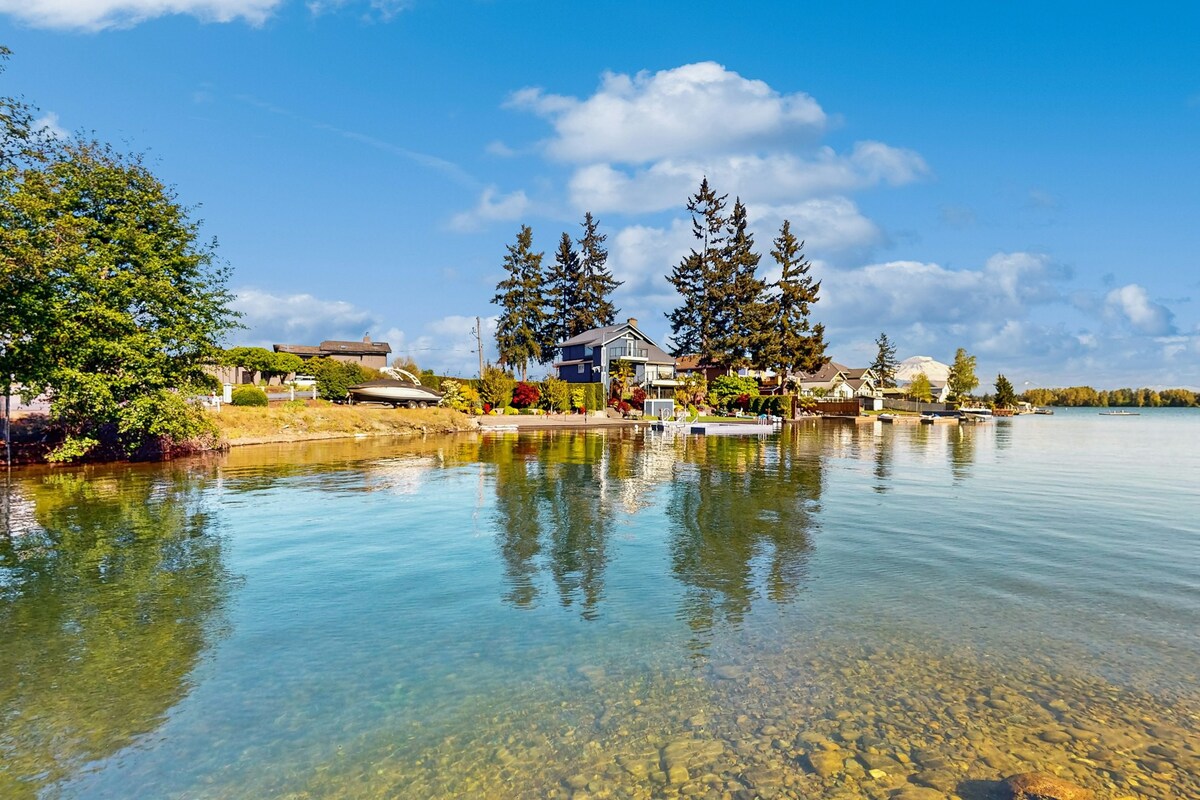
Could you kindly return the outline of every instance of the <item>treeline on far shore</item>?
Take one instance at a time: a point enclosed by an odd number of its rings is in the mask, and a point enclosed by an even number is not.
[[[1146,388],[1135,389],[1127,388],[1108,390],[1097,390],[1088,386],[1061,388],[1037,388],[1026,391],[1023,398],[1035,406],[1086,407],[1200,407],[1200,395],[1190,390],[1178,388],[1161,390]]]

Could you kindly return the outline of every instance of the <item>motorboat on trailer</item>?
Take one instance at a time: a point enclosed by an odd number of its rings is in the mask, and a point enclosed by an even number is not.
[[[350,402],[369,402],[390,404],[394,407],[421,408],[439,405],[443,394],[423,385],[418,378],[410,372],[396,367],[385,367],[379,371],[390,377],[372,380],[349,387],[348,393]]]

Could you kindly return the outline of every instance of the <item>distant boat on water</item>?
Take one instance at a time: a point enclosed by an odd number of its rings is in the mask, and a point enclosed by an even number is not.
[[[1133,412],[1122,410],[1113,411],[1099,412],[1099,415],[1104,416],[1139,416],[1141,412]]]

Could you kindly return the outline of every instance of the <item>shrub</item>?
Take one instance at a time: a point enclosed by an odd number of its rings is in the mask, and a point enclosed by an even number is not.
[[[513,392],[512,401],[513,406],[520,408],[528,408],[537,404],[540,398],[541,394],[536,386],[526,382],[522,381],[517,383]]]
[[[242,386],[233,390],[231,397],[231,404],[237,406],[253,406],[264,407],[268,405],[268,399],[266,394],[263,390],[253,386]]]
[[[570,398],[572,408],[576,410],[587,408],[588,394],[585,386],[576,386],[570,388]]]
[[[307,365],[316,381],[318,393],[321,398],[329,400],[341,400],[347,396],[349,387],[370,379],[372,373],[357,364],[344,362],[326,357],[310,359]]]
[[[640,387],[636,387],[631,394],[631,405],[639,410],[643,408],[646,397],[646,392]]]
[[[711,386],[711,394],[716,396],[716,405],[726,405],[743,395],[753,397],[759,395],[759,388],[756,380],[752,378],[733,375],[722,375],[713,380]]]
[[[618,411],[623,415],[627,414],[633,409],[629,402],[622,400],[615,404]]]

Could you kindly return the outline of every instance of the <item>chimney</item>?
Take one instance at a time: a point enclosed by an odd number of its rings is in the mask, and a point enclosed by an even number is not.
[[[629,326],[635,328],[637,327],[638,319],[631,317],[627,321]]]
[[[363,341],[365,343],[371,343],[371,339],[368,332],[364,334]]]

